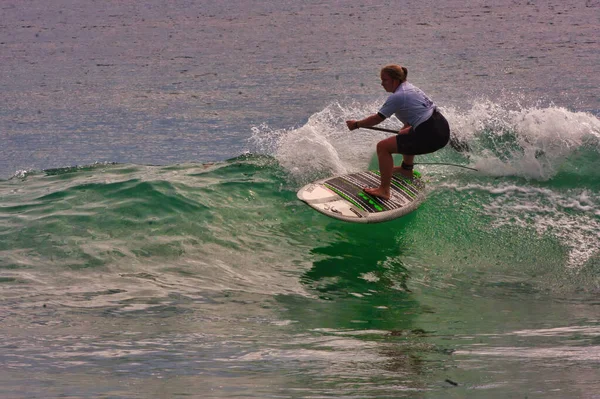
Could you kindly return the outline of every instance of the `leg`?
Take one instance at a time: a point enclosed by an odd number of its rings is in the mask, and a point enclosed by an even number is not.
[[[381,175],[381,182],[379,187],[375,188],[365,188],[364,191],[371,195],[377,196],[388,200],[390,196],[390,188],[393,169],[393,159],[392,154],[397,152],[396,136],[392,136],[379,142],[377,145],[377,152],[379,164],[379,168]]]
[[[394,174],[399,173],[403,176],[408,178],[412,178],[413,176],[413,172],[412,167],[410,170],[408,169],[403,168],[402,166],[398,166],[393,168],[393,172]],[[403,154],[403,164],[406,165],[410,165],[410,166],[414,165],[414,155],[411,155]]]

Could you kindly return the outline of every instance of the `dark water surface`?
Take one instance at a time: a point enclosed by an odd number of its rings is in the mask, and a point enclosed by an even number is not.
[[[354,100],[381,102],[385,94],[379,85],[378,72],[381,66],[394,61],[408,66],[410,80],[428,93],[440,106],[470,109],[485,98],[512,108],[555,105],[598,115],[600,108],[597,92],[600,48],[597,32],[599,4],[595,0],[563,2],[502,1],[493,3],[452,1],[363,4],[359,2],[228,1],[224,2],[92,1],[29,1],[25,3],[7,0],[3,2],[0,26],[3,82],[0,136],[3,143],[0,176],[10,177],[16,170],[43,169],[108,161],[166,165],[179,162],[224,160],[249,149],[247,141],[253,126],[267,125],[277,129],[288,129],[305,123],[308,117],[335,102],[348,106]]]

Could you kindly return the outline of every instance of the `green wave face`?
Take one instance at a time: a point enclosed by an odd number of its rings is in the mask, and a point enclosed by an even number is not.
[[[583,354],[594,346],[587,336],[597,330],[589,323],[594,307],[589,303],[598,290],[597,217],[599,206],[598,185],[591,185],[597,170],[584,161],[595,162],[595,152],[582,151],[566,161],[581,167],[568,167],[549,180],[538,181],[517,177],[498,177],[421,167],[429,189],[426,201],[415,212],[394,221],[372,225],[349,224],[317,213],[295,198],[301,184],[274,157],[249,155],[216,164],[188,164],[168,166],[105,165],[34,173],[0,183],[0,305],[14,309],[4,317],[9,326],[29,320],[37,325],[35,332],[56,345],[81,332],[72,354],[59,355],[43,346],[48,360],[37,360],[37,367],[47,370],[63,369],[76,357],[84,372],[98,368],[93,352],[98,344],[136,349],[130,372],[141,379],[157,353],[177,370],[199,373],[198,354],[202,353],[202,372],[227,373],[233,369],[251,373],[259,369],[285,392],[296,383],[319,393],[328,385],[339,386],[342,392],[366,396],[389,391],[401,380],[405,388],[395,393],[436,392],[482,378],[491,371],[519,367],[530,374],[549,352],[537,350],[539,342],[552,342],[560,351],[564,330],[551,330],[573,322],[583,345],[580,352],[568,349],[574,363],[584,367]],[[35,345],[26,346],[18,334],[9,336],[8,345],[24,345],[23,360],[37,358]],[[501,356],[504,350],[511,354],[476,370],[458,373],[469,362]],[[341,388],[347,374],[363,381],[377,381],[378,387]],[[531,359],[524,366],[512,348],[516,338],[521,344],[520,354]],[[109,369],[123,367],[123,363],[106,362]],[[504,392],[526,389],[519,383]],[[30,315],[29,308],[47,310]],[[232,376],[233,386],[244,382]]]

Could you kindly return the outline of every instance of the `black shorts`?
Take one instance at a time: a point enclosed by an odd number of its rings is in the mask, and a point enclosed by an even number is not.
[[[448,142],[450,138],[450,131],[448,122],[442,114],[436,109],[430,118],[426,121],[422,123],[415,129],[411,128],[408,134],[398,134],[396,138],[398,153],[408,155],[420,155],[434,152],[444,147]]]

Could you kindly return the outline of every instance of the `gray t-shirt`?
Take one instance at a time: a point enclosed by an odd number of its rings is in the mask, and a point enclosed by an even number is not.
[[[380,114],[387,118],[391,117],[394,113],[401,122],[410,125],[414,130],[420,124],[430,118],[436,107],[434,103],[420,89],[408,82],[403,82],[394,93],[390,95],[379,111]]]

